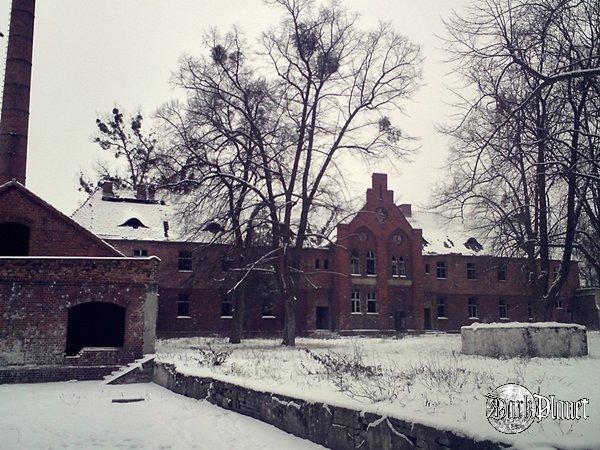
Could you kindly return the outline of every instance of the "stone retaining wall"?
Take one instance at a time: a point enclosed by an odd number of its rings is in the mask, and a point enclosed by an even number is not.
[[[583,356],[588,355],[586,328],[582,325],[554,323],[521,323],[515,322],[504,324],[475,324],[461,328],[462,353],[464,354],[494,357],[566,357]]]
[[[389,417],[321,403],[314,403],[286,396],[253,390],[229,383],[209,378],[189,376],[178,373],[173,365],[157,363],[154,372],[154,382],[178,394],[197,399],[202,399],[226,409],[252,417],[272,425],[286,432],[335,450],[359,448],[363,450],[404,449],[422,448],[427,449],[500,449],[509,446],[489,441],[477,441],[446,431]]]

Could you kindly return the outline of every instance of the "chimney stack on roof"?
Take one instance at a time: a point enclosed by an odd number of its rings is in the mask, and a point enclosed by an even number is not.
[[[143,184],[141,184],[137,186],[136,191],[136,199],[139,200],[147,200],[147,186]]]
[[[114,197],[113,185],[113,181],[103,181],[102,184],[102,191],[103,197]]]
[[[405,217],[411,217],[412,215],[412,208],[411,204],[401,204],[398,206],[401,211]]]
[[[0,184],[15,179],[25,185],[30,96],[34,22],[35,0],[12,0],[9,31],[2,106],[0,121]]]

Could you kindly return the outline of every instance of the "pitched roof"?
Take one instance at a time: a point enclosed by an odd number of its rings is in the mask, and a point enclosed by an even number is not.
[[[72,227],[85,236],[110,250],[115,253],[116,256],[124,256],[121,252],[114,247],[86,228],[81,225],[76,221],[64,214],[37,195],[32,192],[19,182],[14,179],[1,185],[0,186],[0,194],[11,189],[17,190],[18,191],[33,202],[46,210],[56,217],[59,220]]]

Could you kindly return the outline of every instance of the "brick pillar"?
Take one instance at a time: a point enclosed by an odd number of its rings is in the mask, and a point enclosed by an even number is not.
[[[31,77],[35,0],[12,0],[7,55],[4,84],[2,108],[0,122],[0,185],[14,178],[21,183],[25,185],[26,173],[27,144]]]

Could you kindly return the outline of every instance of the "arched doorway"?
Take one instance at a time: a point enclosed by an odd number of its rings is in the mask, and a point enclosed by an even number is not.
[[[25,256],[29,255],[29,250],[30,230],[28,226],[15,222],[5,222],[0,224],[0,256]]]
[[[106,302],[89,302],[70,307],[68,313],[66,355],[71,356],[76,355],[83,347],[122,347],[124,343],[125,319],[125,308],[115,304]]]

